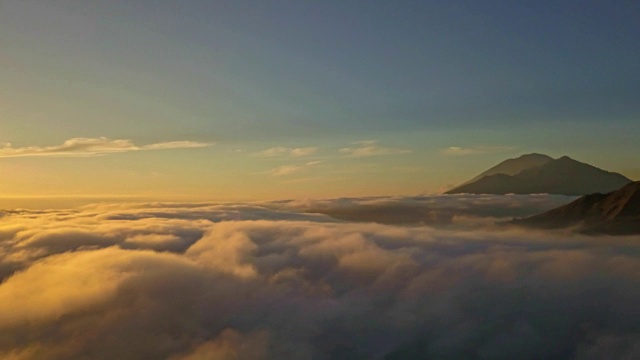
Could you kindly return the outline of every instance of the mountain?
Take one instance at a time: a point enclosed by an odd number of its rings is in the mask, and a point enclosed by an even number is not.
[[[491,168],[463,184],[467,184],[479,180],[479,179],[487,176],[501,174],[513,176],[527,169],[545,164],[554,160],[550,156],[534,153],[530,154],[526,154],[514,159],[508,159]]]
[[[579,231],[589,233],[626,234],[640,234],[640,182],[632,182],[615,191],[605,194],[598,193],[584,196],[568,204],[528,218],[512,220],[513,224],[530,227],[549,229],[571,227],[576,227]]]
[[[470,193],[475,194],[525,194],[542,193],[572,195],[582,195],[599,192],[604,193],[612,191],[631,182],[631,180],[620,174],[603,170],[585,163],[580,162],[565,156],[557,159],[553,159],[545,155],[537,154],[528,154],[515,159],[509,159],[488,170],[471,180],[446,192],[446,194]]]

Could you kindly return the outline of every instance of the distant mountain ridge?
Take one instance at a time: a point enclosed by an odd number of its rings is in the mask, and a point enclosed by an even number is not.
[[[534,167],[543,165],[554,160],[550,156],[534,153],[530,154],[526,154],[514,159],[508,159],[491,168],[465,183],[465,184],[474,182],[484,177],[494,175],[501,174],[513,176],[527,169]]]
[[[469,193],[474,194],[526,194],[543,193],[569,195],[584,195],[594,193],[606,193],[617,189],[631,182],[631,180],[620,174],[603,170],[588,164],[580,162],[565,156],[555,159],[543,154],[526,154],[514,159],[508,159],[484,172],[469,181],[449,190],[445,194]]]
[[[568,204],[528,218],[512,220],[513,224],[530,227],[552,229],[571,227],[576,227],[579,231],[589,233],[624,234],[640,234],[640,182],[632,182],[615,191],[605,194],[596,193],[584,196]]]

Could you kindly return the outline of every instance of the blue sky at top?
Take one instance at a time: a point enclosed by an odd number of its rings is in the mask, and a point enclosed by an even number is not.
[[[481,1],[132,1],[7,1],[0,1],[0,104],[3,109],[0,140],[20,147],[56,145],[74,137],[128,139],[143,144],[180,140],[211,142],[250,151],[277,146],[329,146],[337,149],[362,140],[376,140],[390,147],[410,147],[413,167],[422,159],[455,172],[466,163],[438,158],[447,147],[513,148],[512,153],[488,155],[472,161],[483,166],[506,156],[533,151],[561,155],[565,153],[619,171],[639,171],[628,163],[640,160],[634,140],[640,137],[640,5],[630,1]],[[219,147],[201,150],[218,157]],[[387,158],[382,166],[405,161]],[[471,175],[468,169],[450,181]],[[237,158],[238,163],[252,166],[249,160]]]

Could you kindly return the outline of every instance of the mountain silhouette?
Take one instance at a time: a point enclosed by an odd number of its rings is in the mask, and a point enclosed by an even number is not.
[[[474,178],[446,192],[448,194],[470,193],[475,194],[526,194],[543,193],[569,195],[582,195],[594,193],[606,193],[617,189],[631,182],[631,180],[620,174],[603,170],[588,164],[577,161],[566,156],[556,159],[540,154],[527,154],[515,159],[509,159],[486,171]]]
[[[554,160],[550,156],[534,153],[530,154],[526,154],[514,159],[508,159],[491,168],[465,183],[466,184],[476,181],[483,177],[500,174],[513,176],[527,169],[545,164]]]
[[[513,224],[538,228],[553,229],[569,227],[576,227],[579,231],[589,233],[624,234],[640,234],[640,182],[632,182],[615,191],[605,194],[596,193],[584,196],[568,204],[528,218],[512,220]]]

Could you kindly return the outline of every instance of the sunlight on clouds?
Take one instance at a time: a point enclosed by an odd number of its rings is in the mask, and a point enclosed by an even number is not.
[[[207,234],[189,249],[185,254],[186,257],[192,259],[203,266],[212,267],[219,271],[232,274],[244,278],[257,277],[257,271],[250,263],[250,259],[251,253],[257,250],[256,244],[245,234],[235,232],[232,225],[229,230],[225,224],[217,225],[215,231]]]
[[[0,302],[4,310],[0,313],[0,328],[12,327],[24,322],[38,323],[58,318],[69,313],[79,311],[105,303],[114,296],[118,284],[125,273],[121,269],[103,269],[105,263],[119,263],[119,266],[126,266],[125,253],[107,250],[105,254],[97,251],[62,255],[58,257],[53,257],[36,264],[25,271],[17,274],[9,279],[0,286]]]

